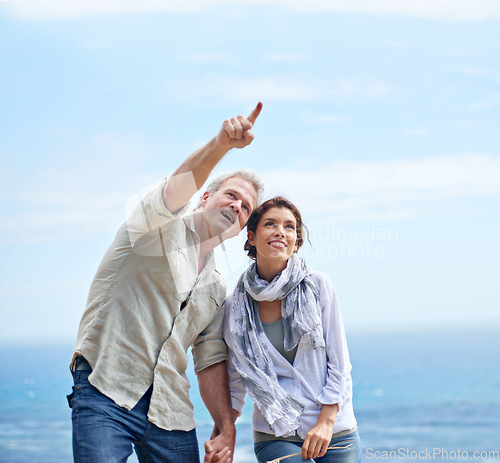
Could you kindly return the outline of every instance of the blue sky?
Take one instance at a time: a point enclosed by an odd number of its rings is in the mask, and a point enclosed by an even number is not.
[[[242,167],[255,169],[266,182],[267,196],[283,193],[299,205],[311,232],[311,243],[302,250],[313,267],[327,273],[335,284],[347,328],[396,329],[463,324],[500,324],[498,277],[500,219],[500,6],[496,1],[454,2],[445,1],[365,2],[310,1],[305,11],[299,2],[249,1],[236,6],[224,1],[186,2],[180,11],[175,2],[73,2],[41,1],[0,1],[0,179],[1,235],[0,340],[73,339],[97,265],[125,216],[127,201],[143,188],[172,173],[186,156],[214,135],[226,117],[249,113],[259,99],[265,104],[254,131],[257,138],[249,148],[229,153],[217,169],[219,173]],[[239,236],[218,256],[231,284],[246,264]]]

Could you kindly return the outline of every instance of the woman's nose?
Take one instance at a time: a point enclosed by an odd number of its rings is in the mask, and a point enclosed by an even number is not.
[[[277,225],[275,229],[275,234],[281,236],[285,236],[284,230],[282,226],[278,225]]]

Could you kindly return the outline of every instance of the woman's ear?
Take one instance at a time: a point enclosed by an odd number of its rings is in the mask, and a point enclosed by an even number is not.
[[[247,237],[249,244],[253,246],[255,245],[255,241],[253,232],[249,230],[247,233]]]

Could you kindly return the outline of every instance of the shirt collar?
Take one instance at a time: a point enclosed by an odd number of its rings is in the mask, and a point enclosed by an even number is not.
[[[196,248],[197,254],[199,255],[200,238],[195,228],[194,214],[195,210],[183,217],[184,222],[186,226],[193,234],[195,238]],[[213,250],[208,253],[206,258],[205,265],[201,271],[200,275],[214,271],[220,273],[216,267],[215,255]]]

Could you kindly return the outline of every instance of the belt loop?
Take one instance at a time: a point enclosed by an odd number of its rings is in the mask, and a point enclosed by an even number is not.
[[[70,370],[73,374],[76,370],[78,356],[75,356],[70,366]]]

